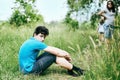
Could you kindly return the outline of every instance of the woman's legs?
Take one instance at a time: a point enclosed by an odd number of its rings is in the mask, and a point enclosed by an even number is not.
[[[114,31],[114,27],[111,25],[108,25],[104,26],[104,31],[105,31],[104,35],[105,39],[105,43],[108,50],[111,50],[111,46],[112,36]]]
[[[104,33],[101,32],[99,36],[99,40],[102,42],[104,42]]]

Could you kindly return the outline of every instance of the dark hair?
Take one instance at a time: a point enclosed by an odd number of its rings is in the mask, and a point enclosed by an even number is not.
[[[109,11],[112,10],[112,12],[115,12],[115,6],[113,2],[113,0],[112,2],[111,0],[107,2],[107,8]],[[108,7],[109,3],[110,2],[112,6],[112,8],[110,8]]]
[[[49,35],[49,30],[44,26],[40,26],[36,27],[36,28],[33,34],[34,37],[34,34],[38,35],[40,33],[45,35],[45,36]]]
[[[104,20],[102,18],[100,21],[100,24],[103,24],[104,22]]]

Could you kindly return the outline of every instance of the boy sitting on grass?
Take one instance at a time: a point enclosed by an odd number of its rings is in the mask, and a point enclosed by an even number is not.
[[[20,71],[24,74],[31,74],[29,73],[39,74],[43,73],[51,64],[52,66],[52,63],[55,63],[68,70],[68,74],[72,76],[78,76],[83,75],[83,70],[77,67],[72,64],[71,63],[71,58],[69,53],[65,51],[55,47],[49,46],[44,43],[45,38],[49,35],[49,31],[46,27],[42,26],[38,26],[35,30],[33,34],[33,37],[32,37],[24,42],[20,48],[19,53],[19,61]],[[46,51],[43,53],[39,56],[38,56],[40,51],[42,50]]]

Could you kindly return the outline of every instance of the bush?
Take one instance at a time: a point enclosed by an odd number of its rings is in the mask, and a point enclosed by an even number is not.
[[[25,0],[16,0],[15,4],[16,2],[16,6],[17,5],[19,6],[17,7],[12,8],[14,9],[14,11],[10,19],[9,18],[9,23],[15,25],[16,26],[20,26],[28,23],[35,22],[39,21],[44,22],[43,17],[39,14],[37,14],[37,10],[34,10],[33,7],[35,5],[33,5],[35,1],[36,0],[23,1]]]

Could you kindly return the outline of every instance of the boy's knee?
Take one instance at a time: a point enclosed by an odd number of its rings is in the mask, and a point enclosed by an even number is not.
[[[64,61],[67,60],[63,57],[56,57],[56,63],[59,64]]]

